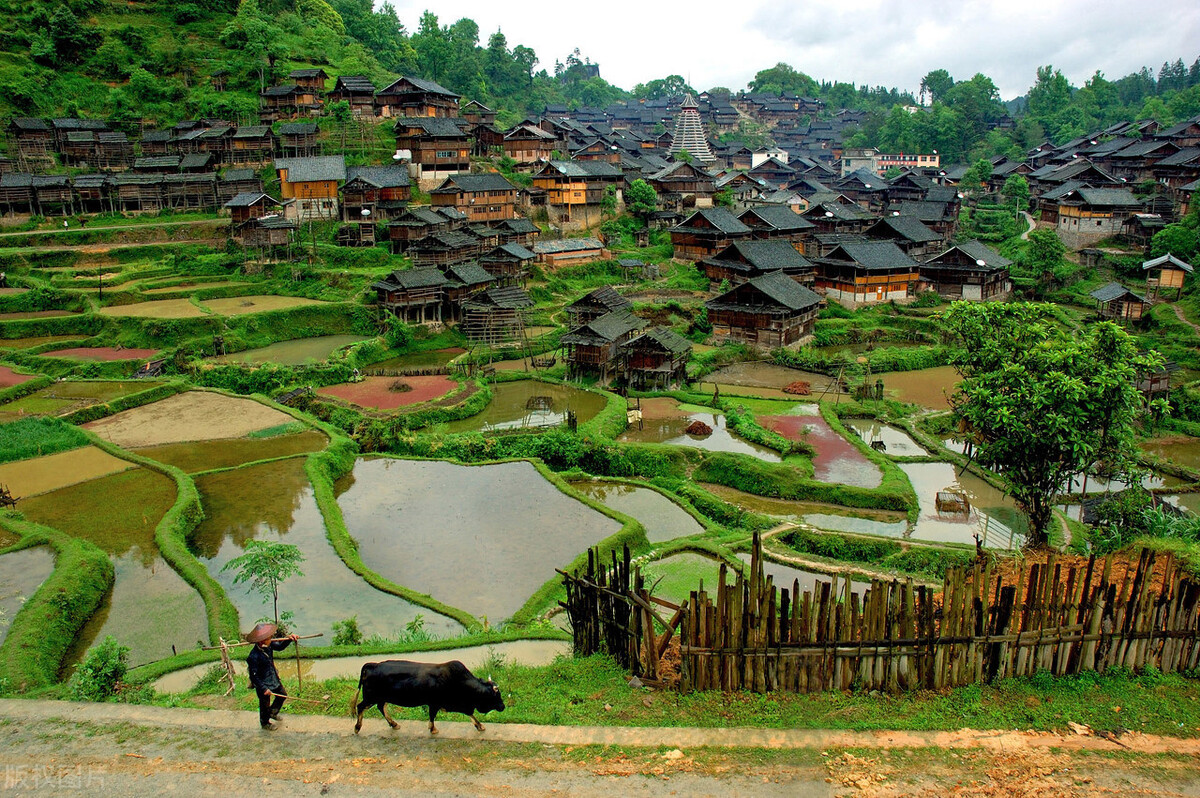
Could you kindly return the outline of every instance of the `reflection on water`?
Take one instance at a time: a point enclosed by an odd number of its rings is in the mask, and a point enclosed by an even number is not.
[[[283,341],[264,347],[246,350],[217,357],[211,358],[211,362],[226,363],[247,363],[251,364],[274,363],[282,365],[301,365],[306,363],[323,361],[336,351],[359,341],[367,340],[368,336],[354,335],[328,335]]]
[[[886,521],[863,517],[824,513],[812,513],[803,515],[801,520],[823,530],[894,537],[905,537],[908,527],[907,521]]]
[[[142,467],[114,475],[77,484],[22,501],[20,507],[26,518],[92,542],[110,554],[116,572],[113,588],[103,607],[85,625],[68,656],[68,662],[80,661],[87,648],[110,634],[130,649],[130,665],[142,664],[171,655],[173,646],[181,651],[209,638],[204,605],[199,595],[160,556],[154,540],[155,527],[177,498],[173,480]]]
[[[750,386],[766,388],[780,389],[794,382],[801,381],[808,382],[814,393],[822,391],[833,381],[833,377],[823,374],[803,371],[763,361],[735,363],[721,368],[704,378],[704,382],[733,386]]]
[[[861,438],[869,444],[880,441],[884,444],[886,454],[899,457],[916,456],[924,456],[928,454],[925,449],[918,444],[904,431],[869,418],[848,418],[842,420],[846,427],[854,431]]]
[[[355,615],[364,635],[396,636],[419,614],[423,616],[426,630],[439,637],[454,636],[463,630],[457,622],[370,586],[343,563],[330,544],[301,459],[297,458],[199,477],[196,481],[207,516],[194,533],[190,545],[237,607],[243,627],[249,628],[256,619],[271,615],[271,606],[244,584],[234,585],[234,572],[221,572],[225,564],[243,553],[248,539],[280,541],[297,546],[303,554],[302,575],[289,578],[280,586],[280,608],[293,613],[295,628],[305,634],[324,633],[329,644],[333,623]]]
[[[1190,468],[1200,470],[1200,440],[1181,436],[1176,438],[1161,440],[1148,441],[1141,445],[1142,449],[1157,456]]]
[[[801,596],[807,591],[817,594],[817,582],[830,583],[832,579],[830,575],[803,570],[763,558],[763,570],[765,575],[773,578],[775,587],[792,591],[798,585],[798,591],[791,594],[795,597]],[[851,581],[851,591],[861,594],[869,587],[869,583]],[[751,560],[750,553],[742,552],[736,556],[748,566]],[[844,577],[839,577],[839,594],[844,589],[845,581]]]
[[[813,447],[816,453],[813,458],[814,476],[817,481],[838,483],[868,488],[878,487],[882,481],[882,474],[877,466],[869,460],[852,444],[840,434],[834,431],[820,414],[815,414],[804,416],[789,415],[777,416],[764,415],[758,417],[759,423],[766,428],[776,432],[791,440],[804,441]]]
[[[440,461],[415,461],[384,459],[359,460],[352,473],[335,484],[347,527],[366,565],[389,579],[495,623],[514,614],[534,592],[579,554],[620,529],[619,524],[560,491],[527,462],[480,466],[462,466]]]
[[[744,440],[728,431],[724,414],[702,413],[692,413],[685,417],[644,419],[641,430],[635,425],[628,428],[617,440],[629,442],[660,443],[692,447],[712,451],[732,452],[746,454],[768,462],[780,462],[782,458],[776,451]],[[687,434],[683,431],[694,421],[700,421],[713,428],[711,435],[701,437]]]
[[[701,533],[705,530],[691,515],[662,494],[650,489],[621,483],[581,481],[572,483],[576,489],[611,508],[634,518],[644,525],[649,542],[659,542]]]
[[[979,534],[988,548],[1015,549],[1023,545],[1029,527],[1026,517],[1017,511],[1011,500],[999,490],[970,472],[958,475],[954,466],[948,463],[901,463],[900,467],[910,479],[918,497],[920,516],[910,536],[915,539],[973,544],[975,534]],[[963,514],[937,509],[936,496],[939,491],[960,492],[969,502],[969,511]]]
[[[533,379],[492,385],[493,398],[485,410],[471,417],[445,425],[447,433],[496,430],[527,427],[545,427],[564,423],[567,411],[573,411],[580,425],[590,420],[605,407],[606,399],[603,395],[565,385],[545,383]],[[537,401],[530,402],[537,396],[549,399],[549,407],[541,407]]]
[[[0,556],[0,643],[4,640],[12,621],[24,603],[53,571],[55,558],[52,549],[47,546],[35,546]],[[0,545],[8,545],[1,540]]]
[[[327,443],[327,437],[322,433],[312,429],[301,433],[280,435],[268,438],[246,438],[188,442],[135,449],[132,451],[160,462],[176,466],[189,474],[212,469],[235,467],[250,462],[321,450]]]

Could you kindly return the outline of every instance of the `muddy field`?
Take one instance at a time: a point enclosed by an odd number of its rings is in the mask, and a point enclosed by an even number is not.
[[[159,300],[133,304],[106,307],[98,310],[99,314],[112,317],[160,318],[175,319],[204,317],[206,313],[186,299],[173,299],[169,300]]]
[[[35,378],[35,375],[19,374],[15,372],[10,368],[5,366],[0,366],[0,388],[6,388],[16,386]]]
[[[84,426],[103,438],[126,448],[143,447],[191,441],[238,438],[263,429],[292,423],[294,418],[250,399],[243,399],[202,391],[190,391],[145,406],[132,409]]]
[[[202,304],[214,313],[224,316],[233,316],[305,306],[327,304],[320,301],[305,298],[267,295],[252,295],[239,297],[205,300]]]
[[[44,357],[61,358],[104,362],[128,360],[142,360],[147,359],[154,355],[159,350],[136,348],[97,347],[75,347],[39,353]]]
[[[357,383],[348,383],[324,387],[317,390],[318,394],[335,398],[360,406],[382,410],[391,410],[416,404],[446,395],[458,387],[456,382],[441,374],[432,376],[368,377]],[[391,388],[397,381],[409,386],[412,390],[396,391]]]
[[[0,465],[0,484],[8,486],[15,496],[26,498],[123,471],[133,467],[132,463],[113,456],[96,447],[88,446],[82,448]]]

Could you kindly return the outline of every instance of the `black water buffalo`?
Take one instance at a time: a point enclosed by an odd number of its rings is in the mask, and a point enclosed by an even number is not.
[[[362,668],[358,688],[351,705],[351,713],[357,715],[355,734],[360,731],[365,710],[372,705],[377,706],[391,727],[396,728],[398,724],[387,714],[386,705],[391,704],[406,707],[429,706],[430,734],[436,734],[435,717],[440,710],[467,714],[478,730],[485,728],[475,716],[474,712],[503,711],[505,706],[498,688],[491,680],[479,680],[459,661],[431,664],[400,660],[390,660],[382,662],[365,664]],[[358,701],[358,692],[362,692],[362,702]]]

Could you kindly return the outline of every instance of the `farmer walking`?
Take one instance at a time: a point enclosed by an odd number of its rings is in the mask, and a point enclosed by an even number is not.
[[[274,652],[283,650],[294,641],[298,640],[298,636],[294,634],[277,640],[273,639],[278,627],[271,623],[259,623],[247,636],[247,641],[253,644],[247,659],[248,674],[250,681],[258,696],[260,725],[265,730],[275,730],[278,726],[271,721],[277,719],[287,695],[281,682],[274,663]]]

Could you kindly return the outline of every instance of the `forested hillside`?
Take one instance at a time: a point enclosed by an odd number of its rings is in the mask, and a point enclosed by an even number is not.
[[[0,34],[0,113],[13,116],[96,116],[129,126],[162,126],[186,118],[213,117],[245,122],[257,118],[260,90],[278,82],[295,66],[321,66],[331,75],[366,75],[380,88],[402,73],[427,77],[498,110],[497,124],[505,128],[552,105],[601,107],[626,99],[659,99],[695,89],[677,75],[648,79],[628,92],[605,81],[594,64],[567,40],[562,53],[539,53],[519,43],[520,30],[493,33],[483,42],[478,24],[468,18],[447,23],[428,10],[410,31],[389,3],[374,9],[370,0],[133,0],[65,0],[53,4],[31,0],[0,0],[9,23]],[[928,72],[916,96],[902,89],[816,79],[783,63],[761,70],[748,84],[749,91],[820,98],[829,114],[845,107],[867,112],[860,131],[845,143],[849,146],[875,146],[887,151],[940,152],[944,163],[972,160],[983,155],[1015,154],[1048,139],[1060,143],[1123,120],[1153,118],[1167,125],[1200,112],[1200,58],[1187,67],[1180,59],[1164,62],[1157,76],[1148,68],[1112,81],[1098,71],[1081,87],[1074,87],[1052,65],[1037,68],[1027,95],[1003,104],[993,81],[982,73],[958,81],[942,68]],[[213,90],[210,77],[227,70],[226,91]],[[735,93],[742,87],[709,87],[712,94]]]

